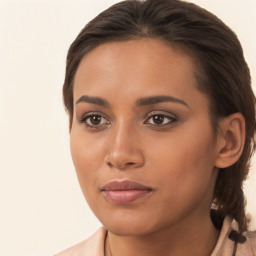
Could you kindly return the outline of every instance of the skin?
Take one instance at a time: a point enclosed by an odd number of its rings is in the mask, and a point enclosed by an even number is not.
[[[210,116],[209,97],[197,89],[197,81],[195,77],[196,66],[190,56],[167,45],[163,41],[154,39],[142,39],[122,42],[113,42],[100,45],[85,56],[78,67],[74,82],[74,114],[70,137],[71,153],[81,188],[88,203],[92,210],[108,231],[106,246],[106,255],[118,256],[145,255],[192,255],[210,255],[216,243],[219,231],[214,228],[210,218],[210,210],[214,186],[218,172],[217,166],[231,164],[220,162],[220,151],[226,148],[223,134],[213,129]],[[152,188],[152,193],[126,205],[110,203],[99,189],[111,180],[132,180]],[[136,103],[139,99],[161,95],[170,96],[179,99],[140,106]],[[104,99],[108,104],[104,107],[80,98],[85,95]],[[98,119],[93,123],[92,115],[97,115]],[[161,116],[160,124],[156,119],[156,114]],[[232,148],[232,139],[228,146]]]

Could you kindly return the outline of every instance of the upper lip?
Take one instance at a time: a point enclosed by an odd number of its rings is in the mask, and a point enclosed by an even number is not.
[[[120,181],[114,180],[104,185],[101,190],[104,191],[119,191],[136,190],[146,190],[150,191],[153,189],[149,187],[137,182],[133,181],[126,180],[122,181]]]

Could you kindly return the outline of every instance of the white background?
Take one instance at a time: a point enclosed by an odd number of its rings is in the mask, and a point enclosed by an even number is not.
[[[63,109],[61,90],[64,77],[65,59],[68,47],[85,24],[103,10],[117,1],[104,0],[64,1],[46,1],[0,0],[0,256],[34,256],[51,255],[84,239],[96,230],[100,224],[89,210],[80,191],[71,159],[69,149],[68,119]],[[226,22],[237,34],[244,48],[245,55],[251,69],[254,88],[256,81],[256,35],[255,31],[256,19],[256,0],[190,0],[210,10]],[[248,199],[248,210],[256,219],[256,170],[255,165],[245,188]],[[255,220],[252,227],[256,228]]]

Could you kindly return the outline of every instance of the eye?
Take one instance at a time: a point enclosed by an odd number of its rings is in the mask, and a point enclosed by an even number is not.
[[[98,114],[92,114],[84,116],[81,120],[79,120],[80,123],[84,123],[86,126],[86,127],[91,128],[100,128],[110,123],[109,122],[106,118],[105,118],[102,116]]]
[[[150,124],[155,126],[159,126],[170,125],[177,121],[177,118],[173,117],[174,116],[169,116],[162,114],[155,114],[153,115],[152,115],[148,118],[147,119],[145,123]]]

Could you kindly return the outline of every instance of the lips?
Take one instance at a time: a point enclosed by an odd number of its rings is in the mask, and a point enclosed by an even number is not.
[[[101,190],[108,201],[118,204],[128,204],[133,202],[150,194],[153,190],[153,189],[142,184],[137,182],[125,180],[126,181],[114,181],[110,182],[103,186]]]

